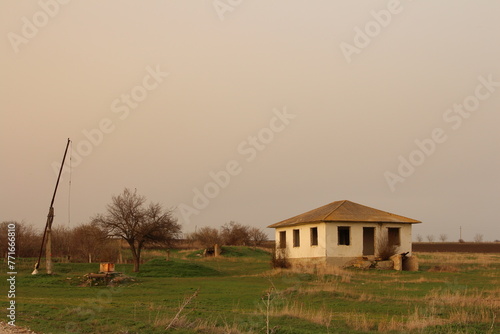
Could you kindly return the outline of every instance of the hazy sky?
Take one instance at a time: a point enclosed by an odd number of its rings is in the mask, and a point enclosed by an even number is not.
[[[478,232],[487,240],[499,239],[500,153],[500,3],[496,1],[324,1],[274,0],[137,1],[57,0],[23,1],[5,0],[0,3],[2,27],[0,93],[1,127],[1,220],[18,220],[43,228],[56,179],[55,167],[60,163],[68,137],[72,140],[71,192],[68,172],[64,173],[56,200],[54,225],[75,226],[104,211],[107,203],[128,186],[153,201],[174,209],[186,233],[198,226],[219,226],[231,220],[261,228],[334,201],[344,199],[423,221],[414,228],[414,235],[443,234],[456,241],[462,225],[464,239],[471,241]]]

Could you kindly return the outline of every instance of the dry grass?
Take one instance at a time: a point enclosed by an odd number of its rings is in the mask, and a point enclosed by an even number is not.
[[[378,332],[401,331],[409,331],[422,330],[428,327],[450,324],[460,324],[465,325],[475,323],[486,323],[491,324],[491,331],[494,327],[494,324],[497,323],[495,310],[484,306],[475,306],[471,308],[454,308],[446,318],[439,315],[441,309],[431,303],[430,306],[425,309],[415,307],[414,311],[406,317],[393,317],[389,320],[383,320],[379,322],[377,327]]]
[[[412,279],[404,277],[400,277],[399,273],[396,272],[391,274],[382,276],[384,284],[395,284],[399,283],[404,284],[435,283],[446,283],[449,281],[444,278],[432,278],[421,276],[418,278],[414,278]],[[379,283],[382,279],[381,277],[365,276],[364,281],[368,283]],[[363,275],[365,272],[360,272],[355,275]]]
[[[268,276],[272,277],[277,276],[285,276],[299,274],[308,274],[313,275],[320,281],[330,282],[339,280],[343,283],[350,283],[354,273],[339,267],[325,264],[306,264],[298,263],[287,269],[281,268],[276,268],[263,274],[264,276]]]
[[[497,323],[495,310],[490,308],[479,306],[470,309],[460,308],[453,309],[447,317],[442,317],[439,313],[441,312],[439,308],[432,304],[426,308],[415,307],[407,316],[398,317],[394,316],[389,319],[377,320],[371,319],[364,313],[355,312],[343,313],[335,313],[323,307],[319,309],[315,309],[309,308],[300,302],[295,301],[290,303],[286,303],[278,308],[273,308],[270,313],[273,316],[287,316],[305,320],[328,328],[334,319],[344,321],[349,328],[359,331],[368,331],[375,330],[381,333],[393,331],[411,331],[422,330],[428,327],[435,326],[440,326],[448,324],[458,324],[485,323],[492,324],[491,328],[493,328],[496,321]]]
[[[428,310],[422,310],[417,307],[416,306],[412,313],[405,317],[398,318],[393,316],[390,320],[383,320],[379,322],[377,327],[378,331],[382,333],[392,331],[410,331],[422,329],[432,326],[442,325],[446,323],[444,319],[437,317],[433,311],[429,312]]]
[[[500,256],[497,254],[469,253],[425,253],[416,253],[419,257],[419,263],[429,265],[440,265],[445,264],[451,266],[459,266],[465,264],[472,264],[484,268],[500,262]]]
[[[362,331],[369,331],[376,328],[377,326],[376,322],[367,318],[366,314],[362,313],[348,313],[343,316],[347,325],[351,328],[355,330]]]
[[[453,291],[449,289],[435,289],[426,295],[425,299],[438,304],[447,305],[458,307],[475,306],[481,306],[491,308],[500,308],[500,288],[497,288],[492,291],[486,291],[475,289],[468,290],[466,289]]]
[[[188,329],[198,333],[225,334],[252,334],[253,332],[244,331],[240,327],[237,322],[230,323],[224,320],[222,325],[218,324],[216,320],[196,319],[191,319],[186,316],[188,315],[182,315],[175,319],[173,323],[174,317],[173,317],[158,314],[152,324],[156,327],[166,328],[169,324],[173,324],[169,328],[165,329],[165,332],[169,332],[169,330]]]
[[[333,318],[333,312],[325,308],[315,309],[310,308],[306,307],[303,303],[297,301],[287,302],[271,309],[270,315],[275,316],[286,316],[298,318],[314,323],[325,326],[329,325]]]

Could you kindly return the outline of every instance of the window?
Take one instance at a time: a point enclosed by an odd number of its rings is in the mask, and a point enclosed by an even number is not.
[[[281,231],[279,234],[280,238],[279,236],[279,248],[286,248],[286,231]]]
[[[300,231],[298,229],[294,229],[293,232],[293,247],[300,247]]]
[[[338,245],[350,245],[350,227],[346,227],[340,226],[338,228]]]
[[[317,227],[312,227],[314,228],[310,228],[311,244],[311,246],[317,246],[318,244],[318,231]]]
[[[400,246],[400,228],[388,228],[388,242],[391,246],[392,245]]]

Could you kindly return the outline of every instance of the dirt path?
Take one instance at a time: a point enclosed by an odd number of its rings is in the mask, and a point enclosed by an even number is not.
[[[15,326],[11,326],[6,323],[2,322],[0,322],[0,333],[3,334],[36,334],[35,332],[22,327]]]

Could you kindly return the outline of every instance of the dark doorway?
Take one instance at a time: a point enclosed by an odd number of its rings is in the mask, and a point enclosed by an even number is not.
[[[373,227],[363,227],[363,255],[374,255],[375,253],[375,228]]]

